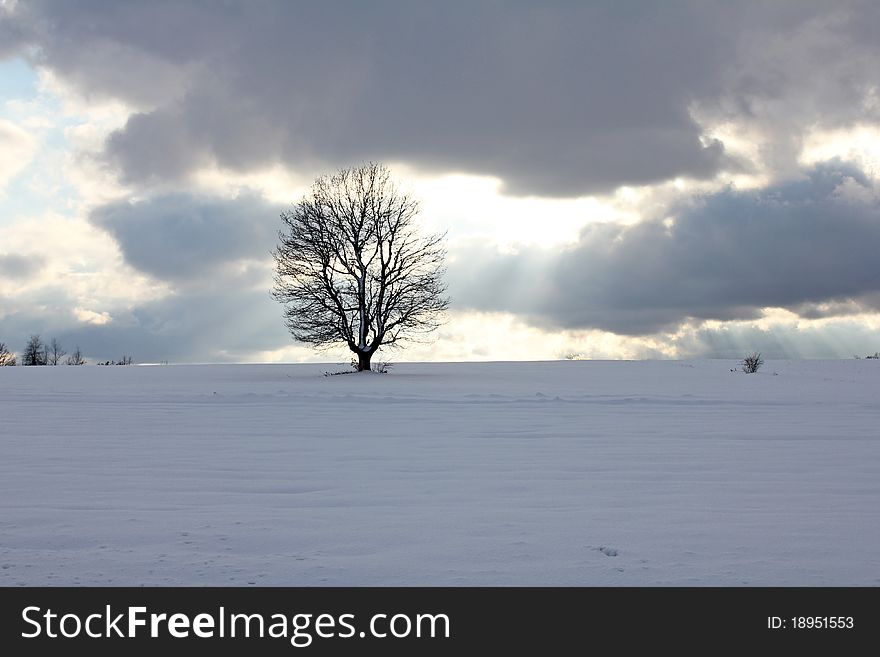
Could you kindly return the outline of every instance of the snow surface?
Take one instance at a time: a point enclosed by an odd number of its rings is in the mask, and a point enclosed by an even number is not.
[[[770,361],[755,376],[732,371],[735,361],[692,361],[399,364],[389,373],[323,377],[340,365],[213,365],[205,366],[0,368],[0,585],[880,585],[880,361]]]

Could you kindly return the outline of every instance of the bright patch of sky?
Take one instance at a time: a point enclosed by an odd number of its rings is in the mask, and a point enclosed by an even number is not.
[[[11,100],[26,100],[37,95],[36,82],[37,78],[33,69],[19,57],[4,61],[0,60],[0,102],[4,102]]]
[[[39,74],[19,58],[0,63],[0,120],[6,121],[27,136],[35,148],[29,163],[22,168],[8,181],[0,197],[0,223],[10,223],[24,217],[31,217],[48,212],[63,214],[69,213],[78,196],[78,189],[66,179],[65,173],[71,159],[70,145],[67,134],[68,129],[83,121],[83,117],[72,116],[64,113],[59,97],[42,87]]]

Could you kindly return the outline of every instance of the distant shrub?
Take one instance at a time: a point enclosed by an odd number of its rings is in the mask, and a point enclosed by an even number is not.
[[[9,350],[5,343],[0,342],[0,366],[15,366],[17,363],[15,354],[9,351]]]
[[[756,373],[758,370],[764,363],[761,353],[751,353],[744,358],[742,362],[742,370],[747,373]]]
[[[866,358],[869,359],[880,359],[880,352],[876,352],[872,355],[867,355]]]

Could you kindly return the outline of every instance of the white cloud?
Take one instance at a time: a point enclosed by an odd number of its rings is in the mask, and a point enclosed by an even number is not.
[[[73,311],[75,316],[80,322],[95,325],[104,325],[110,323],[112,319],[111,315],[107,312],[97,312],[79,307],[73,308]]]
[[[37,148],[37,143],[31,134],[14,123],[4,119],[0,119],[0,194],[13,177],[23,170],[33,158]]]
[[[800,157],[801,164],[806,166],[836,158],[858,164],[863,171],[875,177],[880,177],[880,125],[862,123],[851,127],[832,130],[813,130],[805,137]]]
[[[54,300],[49,302],[46,309],[60,316],[67,316],[75,312],[71,308],[123,308],[158,298],[168,293],[167,287],[134,270],[125,263],[115,242],[103,232],[85,221],[55,213],[46,213],[20,219],[4,226],[3,235],[3,249],[8,253],[30,253],[37,249],[44,259],[41,267],[26,279],[15,280],[0,278],[0,295],[4,296],[7,309],[27,313],[38,298],[50,297]]]

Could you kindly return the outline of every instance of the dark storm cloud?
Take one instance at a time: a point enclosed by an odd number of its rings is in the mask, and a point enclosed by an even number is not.
[[[805,138],[815,131],[843,128],[880,122],[880,105],[877,101],[877,90],[880,85],[880,41],[876,38],[880,27],[880,6],[872,0],[845,0],[820,6],[781,2],[765,3],[766,10],[778,14],[772,23],[753,22],[738,38],[736,51],[727,67],[719,73],[716,92],[695,98],[694,114],[708,125],[726,124],[756,147],[758,163],[776,175],[790,175],[797,171]]]
[[[368,159],[401,160],[429,168],[499,175],[508,193],[568,196],[683,176],[711,177],[727,162],[721,143],[706,139],[688,111],[692,101],[719,96],[722,81],[746,34],[755,28],[793,30],[816,11],[806,2],[767,7],[726,3],[326,2],[58,2],[37,0],[19,4],[6,29],[28,34],[36,50],[32,57],[87,94],[119,97],[141,108],[107,143],[106,156],[129,182],[175,180],[208,161],[240,170],[278,161],[306,170]]]
[[[267,260],[280,224],[279,215],[282,209],[254,195],[243,195],[231,200],[198,197],[186,194],[172,194],[137,202],[119,202],[100,207],[92,212],[90,219],[93,224],[109,232],[119,245],[127,262],[134,267],[157,278],[175,280],[201,275],[218,266],[244,259]]]
[[[809,317],[825,312],[825,316],[880,309],[880,204],[876,200],[857,200],[852,197],[852,185],[871,193],[870,183],[856,170],[843,165],[818,168],[803,180],[755,192],[725,191],[697,200],[675,211],[671,226],[658,218],[634,225],[592,224],[584,230],[577,245],[561,253],[486,254],[485,250],[459,254],[450,269],[451,290],[459,307],[516,312],[537,325],[555,328],[596,328],[629,335],[644,335],[673,330],[688,319],[752,319],[760,316],[762,307],[781,307],[803,312]]]
[[[31,35],[27,34],[28,30],[26,22],[10,19],[10,12],[4,6],[0,6],[0,58],[4,58],[15,54],[27,44]]]
[[[34,254],[25,255],[13,254],[0,254],[0,277],[4,277],[16,280],[25,279],[40,271],[45,265],[45,259],[41,256]]]

